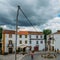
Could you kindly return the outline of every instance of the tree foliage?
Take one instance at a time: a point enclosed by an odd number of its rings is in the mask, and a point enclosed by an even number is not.
[[[2,30],[3,30],[0,26],[0,40],[2,37]]]
[[[47,39],[47,35],[51,34],[53,32],[49,29],[47,29],[43,30],[43,32],[45,41]]]
[[[45,50],[46,48],[47,44],[46,46],[47,40],[47,35],[51,34],[53,32],[49,29],[47,29],[43,30],[43,31],[45,42]]]
[[[46,35],[48,35],[52,33],[53,32],[49,29],[45,29],[44,31],[43,29],[43,33]]]

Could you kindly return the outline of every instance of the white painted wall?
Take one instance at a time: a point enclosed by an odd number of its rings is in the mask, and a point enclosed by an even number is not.
[[[54,37],[54,44],[52,44],[53,40],[51,40],[51,46],[55,46],[53,47],[57,50],[58,48],[60,51],[60,34],[53,34],[55,35],[50,35]],[[49,36],[47,36],[47,41],[49,38]]]
[[[39,39],[44,39],[44,35],[35,35],[31,35],[32,40],[33,39],[37,39],[36,36],[38,36],[38,40]],[[40,37],[42,36],[42,38]]]
[[[32,45],[32,50],[34,50],[34,48],[36,45],[40,46],[39,47],[39,51],[40,50],[44,49],[45,45],[44,40],[38,40],[38,43],[37,45],[36,43],[37,40],[31,40],[32,42],[31,47]],[[43,41],[43,43],[40,42]]]
[[[40,40],[39,45],[39,50],[41,50],[45,48],[45,44],[44,39],[42,44],[41,41],[43,40]]]
[[[60,51],[60,34],[54,34],[55,42],[55,47],[56,51],[58,48]]]
[[[29,42],[29,36],[28,34],[26,39],[24,34],[23,36],[22,34],[22,38],[19,37],[19,35],[16,37],[18,38],[17,40],[17,44],[18,48],[20,45],[24,45],[28,46]],[[25,44],[25,40],[27,40],[27,44]],[[22,42],[22,44],[20,44],[20,39]]]
[[[9,34],[5,34],[5,52],[8,52],[8,44],[9,40],[12,40],[13,46],[14,46],[13,51],[15,51],[15,36],[16,35],[12,34],[12,38],[9,38]]]
[[[38,45],[39,46],[39,50],[40,50],[44,49],[45,45],[44,40],[44,36],[43,34],[41,39],[41,35],[31,35],[31,38],[32,44],[29,44],[32,46],[32,50],[34,50],[34,46]],[[38,44],[36,44],[36,41],[38,41]],[[43,41],[42,45],[41,42],[41,41]],[[38,38],[35,37],[38,36]],[[33,39],[33,40],[32,41],[32,39]],[[34,41],[34,39],[35,39],[35,40]]]
[[[36,41],[38,40],[39,50],[41,50],[44,49],[45,44],[44,44],[44,40],[41,39],[44,39],[44,36],[42,35],[43,37],[41,38],[40,35],[38,35],[38,39],[36,38],[36,35],[31,35],[31,38],[33,38],[33,39],[37,39],[37,40],[32,40],[32,43],[31,44],[29,43],[30,42],[30,37],[29,37],[30,35],[27,35],[27,38],[25,38],[25,35],[22,35],[22,38],[19,37],[19,35],[17,35],[17,47],[19,47],[20,45],[25,45],[25,46],[32,46],[32,50],[34,50],[34,46],[36,46],[37,44],[36,44]],[[9,40],[12,40],[14,46],[13,51],[15,51],[15,40],[16,40],[16,35],[15,34],[12,34],[12,38],[9,38],[9,34],[5,34],[5,52],[8,52],[8,48],[7,45],[8,45]],[[25,40],[27,40],[28,43],[27,44],[25,44]],[[20,40],[22,40],[22,44],[20,44]],[[40,41],[43,41],[43,43],[41,44]],[[38,39],[40,39],[39,41]]]

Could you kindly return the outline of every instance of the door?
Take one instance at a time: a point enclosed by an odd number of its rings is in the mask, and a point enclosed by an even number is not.
[[[34,51],[39,51],[39,47],[37,46],[35,46],[34,49]]]
[[[26,50],[25,46],[23,49],[23,52],[27,51]]]
[[[13,48],[9,48],[9,53],[12,53],[13,52]]]
[[[12,40],[9,40],[8,49],[9,53],[12,53],[13,51],[13,45]]]

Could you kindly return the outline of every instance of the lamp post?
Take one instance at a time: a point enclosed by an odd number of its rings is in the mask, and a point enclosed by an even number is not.
[[[16,19],[16,34],[15,32],[16,36],[15,45],[15,60],[17,60],[16,52],[17,48],[17,35],[18,23],[18,18],[20,6],[18,6],[17,14]]]

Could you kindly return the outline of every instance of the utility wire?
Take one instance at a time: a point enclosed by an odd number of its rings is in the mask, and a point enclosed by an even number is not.
[[[23,14],[27,20],[36,31],[37,31],[37,30],[30,21],[26,15],[21,8],[20,6],[20,10]]]

